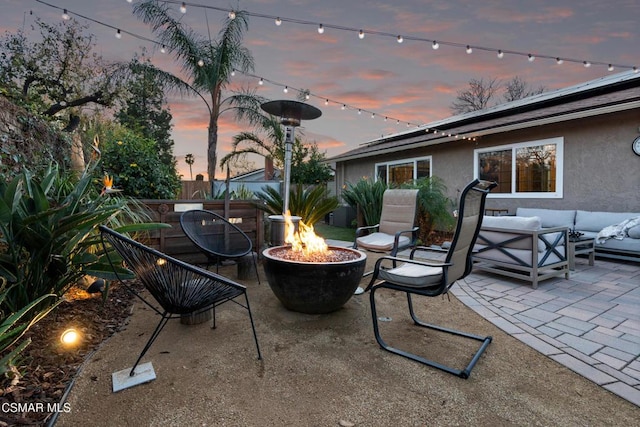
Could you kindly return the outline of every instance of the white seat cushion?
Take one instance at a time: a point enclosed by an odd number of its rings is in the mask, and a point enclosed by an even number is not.
[[[397,267],[386,270],[380,269],[378,277],[379,279],[386,280],[390,282],[407,286],[418,287],[428,287],[441,284],[443,268],[438,267],[430,267],[409,263],[405,263]]]
[[[393,248],[394,240],[394,236],[384,233],[377,232],[357,238],[357,246],[374,251],[386,252],[391,250]],[[399,249],[410,245],[410,238],[403,235],[399,239]]]

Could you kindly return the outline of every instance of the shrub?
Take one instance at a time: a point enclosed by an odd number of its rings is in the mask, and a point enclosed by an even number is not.
[[[346,203],[357,211],[362,214],[365,223],[357,226],[372,226],[378,224],[382,213],[382,203],[384,191],[387,189],[387,185],[380,180],[374,182],[371,179],[363,178],[354,185],[350,183],[346,183],[345,187],[342,192],[342,197]]]
[[[328,191],[325,186],[319,186],[309,187],[305,189],[303,185],[298,185],[290,191],[289,210],[292,215],[301,217],[301,221],[308,225],[313,225],[322,219],[339,206],[338,199],[334,196],[329,196]],[[278,215],[283,213],[284,202],[279,192],[271,187],[263,187],[263,192],[256,193],[256,197],[262,201],[256,207],[270,214]]]

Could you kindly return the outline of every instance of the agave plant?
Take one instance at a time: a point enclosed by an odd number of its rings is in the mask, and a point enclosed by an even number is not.
[[[313,225],[322,219],[339,206],[338,199],[334,196],[329,196],[326,187],[322,186],[317,186],[305,188],[301,185],[298,185],[290,191],[289,210],[292,215],[301,217],[301,221],[308,225]],[[263,192],[256,192],[256,197],[262,202],[257,205],[258,208],[271,214],[282,214],[284,203],[282,197],[278,191],[272,187],[263,187]]]

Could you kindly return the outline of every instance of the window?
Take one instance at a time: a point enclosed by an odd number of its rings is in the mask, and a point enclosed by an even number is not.
[[[391,162],[375,164],[376,179],[381,180],[387,184],[401,184],[414,181],[418,179],[431,176],[431,157],[407,159]]]
[[[498,182],[498,186],[490,193],[490,197],[549,198],[562,198],[563,178],[562,169],[563,147],[563,138],[548,139],[490,148],[475,150],[474,175],[480,179]]]

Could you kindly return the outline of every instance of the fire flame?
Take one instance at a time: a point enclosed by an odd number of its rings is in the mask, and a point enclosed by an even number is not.
[[[285,222],[285,243],[291,244],[292,251],[296,252],[300,252],[306,257],[318,253],[323,254],[328,252],[328,246],[323,238],[315,234],[313,225],[306,225],[301,220],[298,224],[298,232],[295,231],[295,227],[291,219],[291,216],[288,210],[284,216]]]

